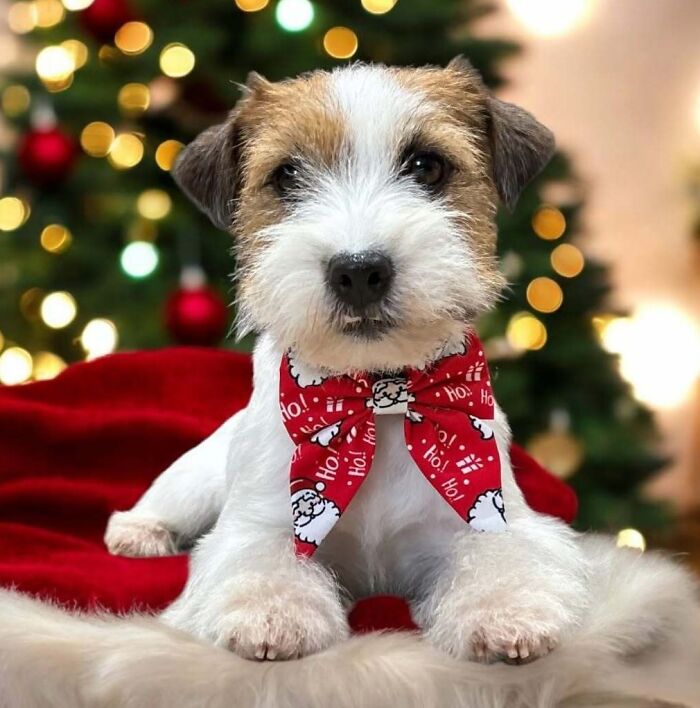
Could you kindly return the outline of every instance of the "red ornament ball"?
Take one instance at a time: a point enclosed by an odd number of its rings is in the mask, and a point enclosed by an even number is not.
[[[213,346],[219,343],[226,333],[228,324],[228,310],[224,301],[216,291],[204,285],[193,288],[181,288],[175,291],[168,299],[166,304],[165,319],[166,328],[174,341],[180,344],[188,345]]]
[[[24,135],[20,142],[18,149],[18,158],[20,166],[25,175],[34,183],[41,186],[53,186],[63,181],[69,174],[75,162],[78,152],[77,145],[74,139],[56,127],[35,129]]]
[[[124,24],[134,19],[135,15],[126,0],[95,0],[87,8],[80,12],[79,19],[83,27],[97,40],[106,43],[113,42],[116,31]]]

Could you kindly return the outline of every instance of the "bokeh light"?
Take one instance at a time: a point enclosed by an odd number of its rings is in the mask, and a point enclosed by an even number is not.
[[[564,216],[560,210],[554,207],[546,206],[538,209],[532,219],[532,227],[537,236],[545,240],[555,240],[561,237],[564,233],[566,229],[566,221]]]
[[[64,46],[48,46],[41,50],[37,56],[35,64],[37,75],[45,82],[55,82],[60,83],[65,82],[71,78],[75,69],[75,65],[73,57],[69,51]]]
[[[108,156],[109,162],[117,169],[129,169],[137,165],[143,157],[144,151],[143,141],[137,135],[130,133],[125,133],[116,136],[111,145]]]
[[[78,11],[83,10],[90,6],[95,0],[62,0],[64,5],[67,10],[74,11]]]
[[[164,218],[170,211],[172,206],[172,202],[168,193],[161,189],[149,189],[141,193],[137,200],[137,210],[140,215],[147,219],[156,220]]]
[[[0,356],[0,383],[7,385],[14,385],[23,383],[27,381],[31,378],[33,367],[32,357],[25,349],[18,347],[12,347],[5,350]]]
[[[153,32],[147,24],[139,21],[130,21],[121,26],[117,31],[114,38],[114,42],[117,48],[127,55],[137,55],[147,50],[151,45],[153,41]]]
[[[539,277],[532,280],[527,287],[526,295],[528,302],[534,309],[544,313],[551,313],[559,309],[563,301],[563,293],[561,288],[558,283],[550,278],[544,277]]]
[[[116,326],[111,320],[103,318],[99,318],[89,321],[83,330],[80,339],[81,345],[86,353],[88,360],[111,353],[116,349],[118,342],[118,332]]]
[[[51,352],[41,351],[36,353],[33,359],[33,378],[39,381],[53,379],[67,367],[66,363],[61,357]]]
[[[508,324],[506,332],[506,336],[511,346],[516,350],[522,351],[527,350],[539,350],[545,346],[547,339],[547,332],[546,328],[542,322],[532,314],[525,312],[521,312],[513,316]]]
[[[280,0],[277,5],[275,12],[276,19],[281,28],[290,32],[297,32],[302,31],[309,27],[313,21],[314,17],[314,8],[312,4],[309,0]]]
[[[95,157],[103,157],[107,156],[115,138],[115,133],[113,129],[109,124],[100,121],[96,121],[88,124],[81,133],[80,142],[83,149],[88,155]]]
[[[155,155],[155,160],[157,164],[162,170],[167,171],[171,170],[178,155],[184,146],[184,144],[176,140],[166,140],[158,146]]]
[[[643,535],[637,530],[633,528],[627,528],[620,531],[617,536],[617,548],[631,548],[643,552],[646,548],[646,541]]]
[[[65,15],[65,9],[60,0],[35,0],[34,4],[36,21],[36,26],[40,28],[49,28],[56,25],[62,21]]]
[[[575,246],[571,244],[561,244],[552,251],[550,258],[551,264],[555,272],[564,277],[571,278],[575,277],[581,273],[585,264],[585,260],[582,252]]]
[[[332,28],[325,33],[323,40],[323,45],[325,50],[331,57],[339,59],[346,59],[352,57],[356,52],[358,48],[358,37],[350,28],[338,26]]]
[[[120,108],[123,113],[129,116],[135,116],[146,111],[150,104],[150,92],[148,87],[141,83],[128,83],[121,88],[118,94],[117,101]]]
[[[17,229],[25,223],[30,214],[30,210],[27,204],[17,197],[8,196],[0,199],[0,231],[11,231]]]
[[[75,319],[77,312],[77,306],[74,298],[70,293],[63,291],[53,292],[45,296],[41,304],[40,311],[41,318],[46,325],[53,329],[62,329],[66,327]]]
[[[1,99],[2,109],[4,114],[9,117],[16,117],[27,111],[31,102],[31,97],[30,93],[26,87],[18,84],[13,84],[6,87],[2,92]]]
[[[185,76],[191,72],[195,65],[195,55],[188,47],[180,43],[172,43],[167,45],[161,52],[159,61],[161,70],[165,75],[174,78],[179,78]]]
[[[154,272],[158,265],[159,259],[159,255],[155,246],[151,242],[135,241],[127,245],[123,250],[120,257],[121,266],[125,273],[131,277],[136,278],[143,278],[148,276]]]
[[[542,36],[553,36],[563,34],[582,22],[589,14],[592,8],[592,0],[507,0],[508,5],[515,16],[533,33]]]
[[[82,42],[75,39],[70,39],[62,42],[60,46],[67,50],[71,56],[76,69],[83,67],[86,63],[88,59],[88,47]]]
[[[37,16],[36,7],[33,2],[28,2],[20,1],[10,5],[7,16],[10,29],[17,34],[25,34],[34,30],[37,25]]]
[[[396,4],[397,0],[362,0],[362,7],[368,12],[372,14],[384,14],[390,11]]]
[[[65,252],[70,246],[72,242],[72,236],[69,230],[64,226],[57,224],[50,224],[43,229],[40,236],[40,243],[43,248],[50,253],[55,254],[59,254]]]
[[[269,4],[269,0],[235,0],[235,4],[236,4],[238,8],[246,12],[255,12],[264,9]]]
[[[35,287],[29,289],[22,294],[19,301],[19,309],[22,315],[30,322],[38,322],[41,318],[40,312],[41,304],[45,295],[44,291],[39,288]]]

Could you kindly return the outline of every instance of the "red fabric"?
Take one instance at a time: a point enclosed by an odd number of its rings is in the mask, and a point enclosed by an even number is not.
[[[161,471],[246,403],[250,392],[251,364],[246,355],[208,349],[172,349],[158,351],[120,354],[71,367],[55,380],[0,389],[0,584],[88,609],[100,606],[116,612],[136,608],[161,609],[180,592],[187,574],[187,558],[128,559],[109,556],[101,540],[110,511],[129,508]],[[575,496],[563,483],[548,474],[516,447],[512,454],[519,482],[532,507],[570,521],[577,510]],[[386,598],[362,604],[355,613],[356,629],[383,627],[411,627],[404,603]],[[376,619],[387,612],[383,622]]]

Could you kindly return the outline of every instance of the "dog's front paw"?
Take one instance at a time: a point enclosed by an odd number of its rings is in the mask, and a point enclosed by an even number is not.
[[[157,519],[143,516],[131,511],[115,512],[109,519],[104,538],[105,544],[112,555],[132,557],[155,557],[173,555],[177,552],[172,533]]]

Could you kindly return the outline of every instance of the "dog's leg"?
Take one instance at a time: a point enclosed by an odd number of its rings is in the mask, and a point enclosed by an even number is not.
[[[170,555],[176,553],[179,546],[196,538],[214,523],[225,501],[227,459],[230,447],[235,444],[236,431],[240,426],[244,411],[240,411],[230,419],[199,445],[182,456],[157,478],[143,496],[131,510],[114,513],[109,520],[105,535],[105,543],[112,554],[135,557]]]

